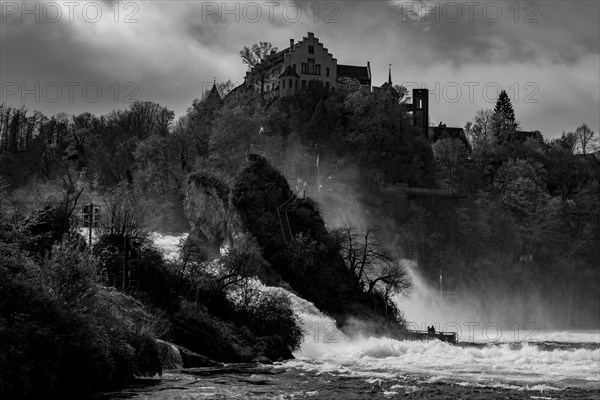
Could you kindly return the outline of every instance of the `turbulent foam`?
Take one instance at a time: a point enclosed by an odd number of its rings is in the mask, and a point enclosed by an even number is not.
[[[154,232],[150,234],[150,238],[158,248],[162,251],[166,258],[174,260],[178,258],[180,250],[180,245],[181,241],[186,239],[188,235],[186,234],[178,236],[164,235]]]
[[[312,337],[307,337],[301,350],[295,354],[298,360],[294,362],[294,366],[322,372],[335,372],[369,376],[373,373],[377,376],[393,376],[411,374],[419,374],[456,380],[495,382],[510,382],[520,385],[543,385],[551,383],[553,387],[595,384],[600,388],[600,350],[591,350],[579,349],[571,351],[564,350],[542,351],[537,346],[526,344],[517,350],[512,350],[509,344],[479,348],[467,348],[448,344],[440,341],[424,342],[399,341],[387,338],[367,338],[350,341],[345,340],[325,346],[321,343],[315,343]]]
[[[400,341],[389,338],[362,338],[351,340],[340,332],[323,334],[324,328],[317,335],[314,330],[322,325],[333,329],[333,321],[324,316],[309,302],[291,295],[295,309],[304,324],[307,334],[300,350],[295,353],[296,360],[289,362],[286,366],[324,373],[330,373],[386,379],[413,374],[423,375],[426,379],[459,381],[466,385],[479,385],[535,390],[532,388],[557,389],[567,386],[600,387],[600,348],[559,349],[546,350],[535,343],[522,342],[517,348],[510,343],[485,344],[477,346],[458,346],[435,340],[430,342],[410,341]],[[598,338],[598,332],[566,333],[546,332],[539,337],[580,341]]]
[[[400,341],[388,338],[360,338],[351,340],[336,328],[334,320],[322,314],[312,303],[288,292],[295,311],[300,318],[306,335],[302,347],[294,354],[297,359],[286,363],[282,367],[293,367],[321,373],[330,373],[364,377],[370,379],[386,379],[413,374],[423,376],[424,382],[435,380],[452,380],[464,385],[483,385],[525,390],[558,389],[567,386],[574,386],[600,388],[600,331],[570,332],[535,332],[535,336],[531,336],[531,331],[513,332],[492,343],[481,339],[477,345],[457,346],[435,340],[430,342]],[[154,242],[169,255],[176,257],[180,237],[153,234]],[[592,347],[544,347],[539,344],[549,342],[571,344],[589,343]],[[528,339],[515,347],[513,338]],[[414,304],[413,312],[417,312],[420,306]]]

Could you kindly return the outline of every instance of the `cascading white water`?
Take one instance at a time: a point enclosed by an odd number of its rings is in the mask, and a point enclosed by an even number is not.
[[[169,235],[164,235],[157,232],[153,232],[150,234],[150,238],[158,248],[162,251],[166,258],[173,260],[179,256],[180,248],[181,243],[187,239],[188,234],[184,234],[179,236]]]
[[[290,294],[296,312],[307,330],[302,347],[294,354],[297,359],[284,364],[289,367],[366,377],[391,378],[408,374],[420,374],[427,380],[450,379],[466,385],[497,385],[509,388],[549,389],[573,386],[600,388],[600,334],[596,332],[585,332],[564,334],[556,333],[544,333],[545,337],[556,342],[564,340],[565,350],[556,347],[551,351],[545,350],[533,343],[526,343],[516,347],[507,343],[463,347],[434,340],[429,342],[409,341],[400,341],[388,338],[362,338],[351,340],[335,329],[333,321],[322,314],[311,303]],[[591,348],[570,348],[569,343],[591,342]]]
[[[480,385],[504,387],[519,390],[559,390],[566,386],[571,386],[600,389],[600,331],[576,332],[537,332],[535,338],[515,346],[513,342],[521,341],[528,332],[515,331],[490,341],[494,330],[489,330],[479,345],[457,346],[435,340],[430,342],[400,341],[388,338],[366,338],[350,339],[337,329],[333,320],[323,314],[311,303],[281,288],[267,288],[258,283],[265,290],[285,291],[291,300],[294,310],[302,322],[305,332],[305,339],[300,349],[294,354],[297,359],[281,364],[279,368],[296,368],[304,370],[382,379],[415,374],[422,377],[423,382],[434,382],[438,380],[452,380],[459,385],[476,386]],[[443,303],[436,289],[431,287],[420,277],[414,264],[407,263],[407,269],[415,287],[410,299],[398,298],[398,304],[408,320],[420,328],[422,324],[437,324],[436,329],[451,329],[453,322],[462,327],[465,338],[464,322],[477,321],[474,311],[464,307],[458,310]],[[180,239],[175,237],[164,238],[156,243],[160,247],[166,246],[169,253]],[[549,346],[543,347],[547,343],[554,343]]]

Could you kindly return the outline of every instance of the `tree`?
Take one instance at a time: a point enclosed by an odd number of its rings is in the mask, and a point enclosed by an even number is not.
[[[216,282],[222,289],[226,289],[231,286],[243,287],[249,278],[260,274],[261,271],[265,269],[266,262],[262,257],[257,243],[255,239],[248,235],[243,235],[237,239],[232,248],[228,249],[227,253],[221,257],[221,268],[216,277]]]
[[[501,113],[506,121],[514,123],[515,121],[515,114],[512,106],[511,101],[505,90],[502,90],[498,98],[494,111],[496,113]]]
[[[474,150],[478,150],[486,148],[490,144],[492,136],[494,111],[490,109],[482,109],[477,111],[473,120],[474,121],[469,121],[465,127],[465,132],[470,142],[471,146]]]
[[[335,233],[340,251],[346,265],[356,278],[358,283],[366,293],[373,294],[379,283],[384,284],[384,292],[386,300],[391,293],[406,293],[412,287],[403,265],[395,262],[389,253],[384,247],[382,241],[375,236],[380,231],[376,228],[369,228],[363,232],[358,232],[352,227],[338,228]]]
[[[235,84],[230,80],[225,81],[227,82],[223,82],[217,83],[217,88],[220,94],[223,98],[229,94],[229,92],[235,88]]]
[[[376,276],[369,280],[369,285],[367,293],[373,293],[378,284],[383,284],[383,290],[384,298],[387,300],[392,293],[400,293],[406,295],[409,293],[412,287],[411,281],[403,264],[398,262],[388,262],[381,266]]]
[[[373,272],[377,263],[387,263],[392,261],[392,259],[383,246],[381,241],[373,238],[377,231],[375,228],[370,228],[359,234],[354,227],[346,227],[338,229],[337,234],[340,252],[348,268],[352,273],[361,287],[365,288],[368,284],[368,274]]]
[[[542,181],[539,175],[544,172],[541,166],[532,164],[525,160],[511,160],[504,163],[498,171],[495,178],[494,187],[499,190],[502,204],[515,218],[518,230],[521,232],[523,241],[523,250],[527,256],[531,256],[533,252],[533,245],[542,242],[549,230],[548,228],[556,214],[553,206],[550,202],[550,197],[544,190]]]
[[[209,141],[209,148],[211,160],[214,160],[221,170],[233,175],[244,161],[249,145],[253,143],[260,143],[258,136],[262,121],[255,116],[249,115],[239,110],[223,109],[216,117],[213,121],[212,132]]]
[[[110,191],[105,197],[105,201],[102,207],[98,222],[99,226],[98,232],[100,236],[111,235],[115,235],[119,237],[139,237],[143,236],[143,225],[145,217],[147,217],[147,210],[143,210],[140,203],[138,194],[123,182]]]
[[[447,138],[436,141],[432,147],[435,159],[437,163],[441,178],[443,178],[450,187],[454,189],[459,189],[461,184],[460,180],[461,176],[462,168],[466,163],[468,155],[468,150],[463,142],[458,139],[453,139]]]
[[[567,132],[569,133],[563,132],[560,138],[554,139],[551,143],[552,146],[558,147],[564,150],[567,150],[570,154],[574,154],[577,144],[577,138],[574,132]]]
[[[400,104],[403,104],[407,102],[409,92],[407,88],[403,85],[394,85],[393,87],[396,91],[398,95],[398,100]]]
[[[142,183],[146,192],[163,196],[172,193],[178,192],[182,187],[186,171],[183,168],[181,160],[182,146],[180,139],[177,135],[169,135],[164,137],[153,133],[151,136],[139,143],[133,153],[136,161],[137,171],[136,177],[138,181]]]
[[[245,47],[240,51],[240,55],[244,64],[248,65],[249,73],[257,75],[261,86],[261,99],[264,103],[264,90],[268,72],[271,66],[271,55],[278,50],[276,46],[275,48],[270,42],[261,42],[258,44],[254,44],[251,48]]]
[[[515,119],[515,114],[510,99],[505,90],[502,90],[498,98],[494,111],[495,116],[494,119],[494,126],[499,143],[506,143],[511,142],[514,138],[514,134],[518,124]]]
[[[589,151],[593,151],[596,146],[594,144],[595,140],[594,136],[595,132],[593,131],[584,123],[576,129],[574,134],[575,138],[576,147],[578,151],[585,155]]]

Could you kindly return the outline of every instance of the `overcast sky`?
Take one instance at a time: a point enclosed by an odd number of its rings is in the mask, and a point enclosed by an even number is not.
[[[429,87],[431,122],[462,127],[480,108],[493,108],[499,87],[507,90],[523,130],[541,130],[546,137],[554,137],[585,122],[600,135],[600,6],[598,1],[432,1],[420,2],[397,0],[393,1],[300,1],[293,3],[285,1],[204,2],[196,1],[110,1],[32,2],[2,1],[2,18],[0,28],[0,78],[2,86],[2,102],[50,114],[60,112],[71,114],[87,111],[100,115],[114,109],[127,107],[126,99],[150,100],[166,106],[180,115],[214,80],[242,82],[245,71],[239,56],[240,48],[267,40],[282,49],[288,47],[290,37],[300,41],[309,31],[314,33],[341,64],[372,65],[373,85],[379,85],[387,80],[388,64],[392,64],[394,84]]]

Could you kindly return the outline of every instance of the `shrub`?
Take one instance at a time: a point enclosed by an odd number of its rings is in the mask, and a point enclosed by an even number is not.
[[[94,258],[87,252],[82,251],[78,248],[79,242],[77,237],[73,237],[68,240],[54,247],[51,256],[42,262],[42,269],[49,297],[66,312],[85,312],[89,310],[97,289],[96,263]]]
[[[177,306],[177,291],[180,285],[180,281],[175,274],[165,263],[162,253],[157,249],[143,236],[128,235],[124,236],[114,233],[101,236],[94,248],[94,254],[99,258],[99,273],[101,282],[106,285],[114,287],[124,292],[129,293],[142,300],[147,301],[156,306],[173,311]]]
[[[272,336],[274,340],[274,344],[285,348],[290,352],[297,350],[302,343],[304,334],[298,318],[292,308],[290,299],[285,293],[278,291],[264,291],[255,297],[254,301],[249,310],[250,318],[250,329],[256,334],[260,336]]]

